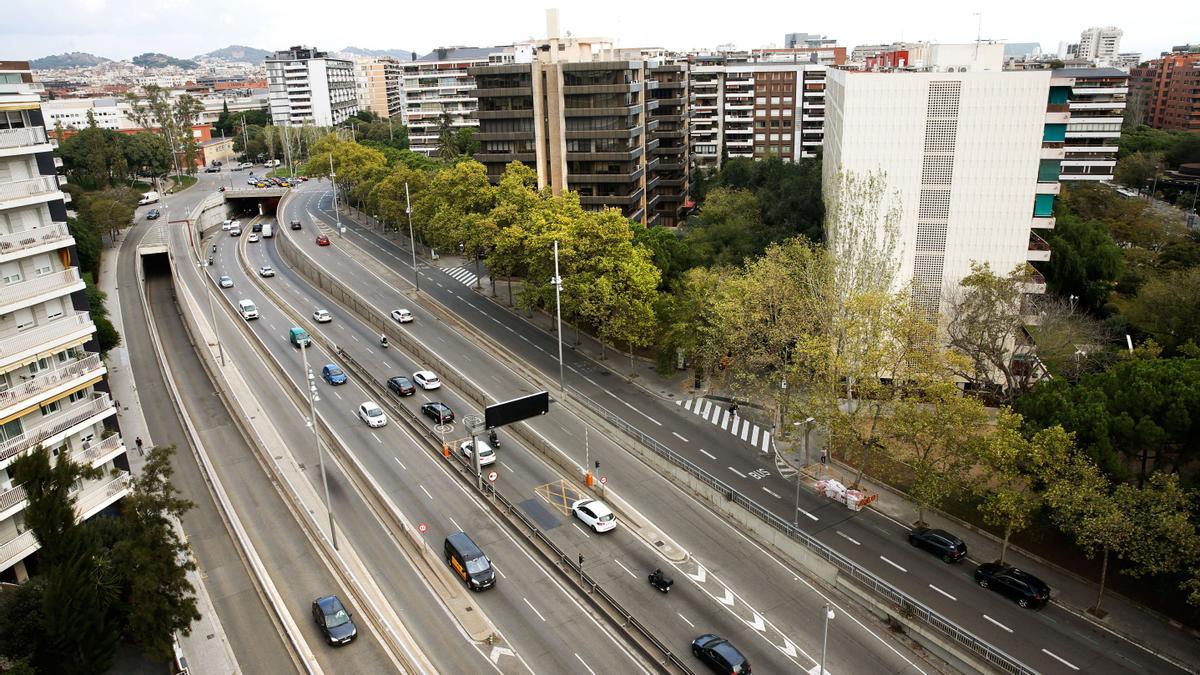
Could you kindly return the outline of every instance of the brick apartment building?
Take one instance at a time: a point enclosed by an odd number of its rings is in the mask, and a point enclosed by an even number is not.
[[[1131,73],[1132,99],[1137,121],[1159,129],[1186,131],[1200,131],[1200,45],[1185,45],[1133,69]]]

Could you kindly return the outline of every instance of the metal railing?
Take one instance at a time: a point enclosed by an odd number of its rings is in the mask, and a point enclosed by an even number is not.
[[[81,359],[77,359],[62,367],[52,370],[44,371],[26,380],[22,381],[8,390],[0,391],[0,409],[24,402],[64,382],[74,379],[101,368],[103,363],[98,354],[91,354]]]
[[[0,336],[0,359],[24,352],[32,348],[40,346],[50,347],[64,337],[84,329],[89,333],[94,332],[95,328],[91,320],[88,312],[78,312],[37,327],[13,334]]]
[[[2,287],[2,300],[0,300],[0,306],[8,306],[46,293],[78,284],[82,282],[77,268],[72,267],[67,269],[51,273],[25,281],[11,284]]]
[[[889,583],[834,550],[683,457],[572,387],[568,387],[569,397],[587,409],[631,436],[656,454],[692,477],[724,495],[727,500],[739,506],[791,539],[801,544],[896,610],[898,614],[921,622],[989,664],[1005,672],[1023,675],[1037,672],[1020,661],[956,625]]]
[[[57,191],[59,186],[56,176],[40,176],[29,179],[0,184],[0,202],[28,197]]]
[[[4,129],[0,130],[0,149],[4,149],[18,147],[24,147],[45,144],[48,142],[44,127],[40,126],[29,127],[10,129]]]
[[[0,234],[0,255],[5,255],[48,244],[71,239],[71,235],[66,223],[56,222],[48,226],[25,231],[6,234]]]
[[[91,418],[109,411],[116,412],[109,394],[95,394],[93,399],[85,404],[71,407],[61,412],[43,417],[38,425],[28,429],[23,433],[15,436],[0,444],[0,462],[5,461],[30,448]]]

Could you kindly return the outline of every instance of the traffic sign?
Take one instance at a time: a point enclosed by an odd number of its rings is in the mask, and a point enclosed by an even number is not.
[[[424,533],[426,532],[428,528],[426,524],[421,522],[418,526],[418,528],[419,532]]]
[[[495,482],[498,477],[498,473],[495,471],[490,471],[487,476],[489,482]]]
[[[600,479],[601,485],[606,484],[607,480],[607,478],[606,476],[602,476]]]

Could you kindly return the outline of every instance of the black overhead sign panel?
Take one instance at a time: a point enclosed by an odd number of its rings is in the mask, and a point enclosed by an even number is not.
[[[508,401],[487,406],[485,410],[485,428],[491,429],[548,413],[549,395],[547,391],[544,391]]]

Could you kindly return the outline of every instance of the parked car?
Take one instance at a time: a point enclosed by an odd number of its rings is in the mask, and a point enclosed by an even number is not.
[[[477,439],[479,450],[479,460],[480,466],[487,466],[496,462],[496,454],[495,449],[491,447],[485,439]],[[459,447],[461,454],[473,463],[473,458],[475,442],[468,440],[462,442]]]
[[[692,653],[715,672],[739,675],[748,675],[751,671],[750,664],[744,655],[727,640],[714,634],[705,634],[694,639],[692,645]]]
[[[156,208],[151,208],[146,214],[146,220],[152,220],[159,219],[161,215],[160,211]]]
[[[571,503],[571,509],[574,515],[585,524],[598,533],[614,530],[617,523],[615,516],[605,503],[592,499],[583,499]]]
[[[319,246],[326,246],[330,245],[330,240],[326,235],[322,234],[316,237],[316,244]]]
[[[1045,606],[1050,596],[1050,587],[1040,579],[1015,567],[990,562],[979,565],[974,574],[975,581],[983,588],[993,590],[1016,601],[1018,605],[1024,608]]]
[[[232,278],[226,275],[219,276],[219,286],[222,288],[233,288],[233,282]]]
[[[316,322],[321,323],[326,323],[332,321],[332,316],[327,310],[319,309],[313,312],[313,318]]]
[[[924,549],[942,558],[945,562],[950,563],[961,561],[967,554],[967,548],[964,542],[956,536],[944,530],[925,527],[916,527],[908,533],[908,542],[915,547]]]
[[[388,379],[387,384],[388,389],[399,396],[407,396],[415,394],[416,389],[412,382],[407,377],[401,376],[395,376]]]
[[[450,407],[443,403],[439,402],[428,402],[421,405],[421,413],[435,420],[439,424],[443,424],[451,422],[455,419],[454,413]]]
[[[408,309],[396,309],[391,312],[392,319],[400,323],[407,323],[413,321],[413,315]]]
[[[334,364],[327,364],[322,367],[321,374],[322,378],[330,385],[341,385],[347,382],[348,378],[344,371]]]
[[[248,242],[253,243],[260,241],[260,234],[252,232],[248,236]]]
[[[441,383],[438,377],[432,371],[424,370],[414,372],[412,378],[415,383],[423,389],[428,390],[437,389],[441,387]]]
[[[315,622],[328,642],[332,645],[339,645],[348,644],[356,638],[357,632],[351,616],[337,596],[331,595],[315,599],[312,603],[312,614]]]
[[[358,417],[366,423],[369,427],[374,428],[385,426],[387,423],[387,418],[380,406],[371,401],[366,401],[359,405],[357,412]]]
[[[301,220],[295,219],[290,221],[290,229],[295,230],[302,230]]]
[[[259,272],[260,276],[265,278],[268,277],[275,277],[275,272],[271,266],[261,266]]]

